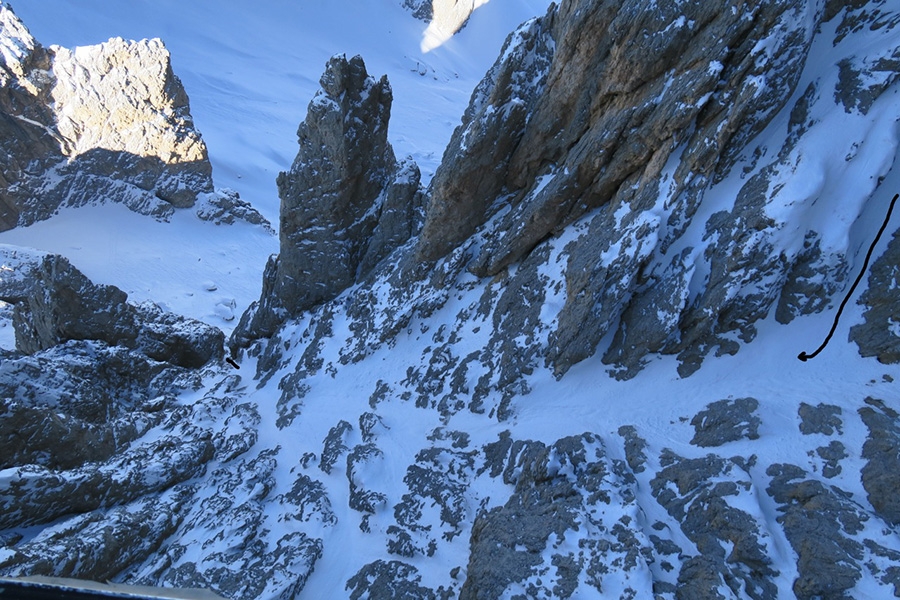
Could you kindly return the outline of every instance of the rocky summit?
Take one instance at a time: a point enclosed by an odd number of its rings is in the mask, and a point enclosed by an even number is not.
[[[266,265],[262,297],[245,315],[233,338],[235,347],[246,346],[251,340],[271,336],[285,320],[333,298],[369,273],[383,258],[408,241],[416,227],[422,195],[419,170],[412,160],[397,162],[387,136],[393,92],[385,76],[378,81],[368,75],[362,57],[348,59],[342,55],[330,60],[320,81],[322,89],[310,103],[306,119],[298,129],[300,149],[290,170],[279,175],[277,182],[281,200],[280,223],[280,254]]]
[[[897,233],[884,239],[823,356],[802,363],[794,357],[824,339],[900,184],[900,10],[892,2],[564,0],[511,32],[497,59],[476,88],[428,185],[412,158],[398,160],[388,138],[394,91],[386,76],[372,76],[361,56],[330,58],[297,132],[297,156],[278,176],[280,247],[264,269],[261,292],[231,336],[146,303],[132,304],[119,288],[94,283],[61,255],[3,246],[0,314],[15,326],[16,346],[0,359],[0,576],[48,575],[168,587],[207,588],[227,598],[509,598],[800,599],[900,597],[900,398],[896,386],[900,349]],[[162,51],[159,44],[114,41],[84,54],[40,47],[7,7],[0,12],[0,125],[17,134],[3,169],[10,226],[22,223],[49,172],[91,175],[84,154],[132,152],[101,140],[122,138],[111,99],[102,116],[80,112],[63,73],[104,94],[86,66]],[[210,171],[181,172],[189,155],[205,165],[199,136],[174,136],[189,148],[153,156],[155,178],[142,189],[173,206],[192,200],[164,192],[169,176],[206,184],[177,188],[204,192]],[[161,115],[186,125],[186,100],[167,64],[139,95],[169,99]],[[134,185],[126,157],[92,189]],[[163,144],[137,133],[131,149]],[[52,112],[70,101],[70,122]],[[424,19],[423,3],[403,3]]]

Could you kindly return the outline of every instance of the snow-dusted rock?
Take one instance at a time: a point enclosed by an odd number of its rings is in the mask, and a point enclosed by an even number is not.
[[[26,297],[16,303],[13,319],[16,333],[16,346],[19,351],[32,354],[71,340],[97,340],[112,346],[120,345],[138,350],[154,360],[195,368],[223,355],[224,333],[206,324],[165,312],[151,302],[135,305],[127,302],[127,294],[114,286],[94,284],[63,257],[48,254],[34,270]]]
[[[758,428],[760,421],[759,417],[753,414],[760,404],[753,398],[740,398],[733,400],[723,400],[712,403],[699,413],[691,420],[691,424],[695,429],[695,434],[690,443],[703,447],[721,446],[722,444],[744,438],[755,439],[759,437]]]
[[[417,241],[417,258],[429,261],[445,257],[455,248],[472,254],[467,269],[479,276],[495,276],[549,246],[551,256],[566,262],[564,304],[555,310],[544,358],[560,375],[594,352],[607,333],[615,333],[603,356],[619,378],[633,377],[654,353],[679,354],[683,376],[694,372],[708,353],[733,354],[756,335],[755,323],[774,310],[780,322],[827,308],[846,277],[848,244],[815,215],[821,205],[842,206],[852,222],[887,170],[896,148],[896,136],[876,150],[879,162],[871,162],[873,184],[856,190],[852,201],[831,196],[827,187],[817,186],[800,201],[785,180],[825,179],[829,168],[797,161],[830,120],[841,120],[845,111],[859,117],[860,130],[851,147],[864,145],[879,95],[891,85],[893,53],[878,58],[849,57],[855,76],[804,68],[817,29],[830,18],[838,33],[821,44],[836,43],[861,21],[883,18],[876,13],[821,11],[808,2],[721,6],[693,0],[646,10],[641,1],[617,7],[566,1],[510,36],[501,57],[477,88],[430,187],[423,229]],[[787,138],[757,137],[779,113],[789,117]],[[785,233],[784,218],[808,219],[792,236]],[[850,98],[835,112],[834,96]],[[534,296],[559,296],[531,287]],[[847,162],[858,153],[849,147]]]
[[[0,147],[6,159],[0,164],[0,230],[50,218],[60,207],[107,202],[119,202],[140,213],[166,220],[178,208],[192,207],[198,200],[203,200],[199,213],[203,218],[226,223],[238,218],[263,225],[264,219],[233,193],[215,193],[207,151],[199,132],[194,127],[185,90],[170,66],[170,55],[161,40],[126,41],[118,37],[100,45],[71,49],[41,46],[6,4],[0,4]]]
[[[280,255],[267,266],[262,298],[245,315],[232,337],[232,347],[244,347],[254,339],[271,336],[284,321],[330,299],[366,275],[385,257],[409,239],[417,224],[417,204],[420,197],[418,167],[409,159],[399,164],[386,137],[393,93],[385,76],[378,81],[368,75],[362,58],[339,55],[329,60],[320,81],[322,88],[309,105],[307,117],[297,130],[300,148],[290,170],[277,176],[281,201],[280,234]]]
[[[474,91],[462,123],[454,132],[430,187],[423,230],[417,242],[417,255],[426,260],[439,258],[469,237],[488,217],[491,202],[504,194],[513,156],[526,130],[526,126],[544,89],[555,46],[551,32],[552,14],[543,20],[536,19],[522,26],[507,39],[500,57]]]
[[[131,42],[116,38],[98,46],[78,48],[73,51],[59,47],[54,51],[53,70],[55,81],[51,94],[56,113],[55,129],[67,143],[63,150],[67,156],[76,157],[92,152],[97,153],[100,160],[91,162],[97,175],[124,179],[122,171],[134,171],[134,185],[152,192],[159,199],[177,208],[193,206],[199,192],[212,192],[210,167],[205,145],[193,126],[187,96],[181,83],[172,71],[168,52],[159,39]],[[109,151],[111,161],[100,150]]]
[[[748,375],[733,358],[700,365],[708,354],[732,353],[754,341],[757,320],[770,316],[768,335],[807,312],[826,309],[851,269],[849,230],[896,155],[896,84],[884,67],[895,51],[900,19],[887,2],[677,3],[620,2],[569,0],[517,31],[478,90],[427,198],[424,229],[419,233],[418,200],[402,201],[418,185],[383,151],[359,154],[358,130],[384,139],[387,88],[365,76],[360,62],[333,59],[304,126],[296,167],[281,177],[290,238],[266,268],[262,302],[246,315],[249,346],[239,373],[211,362],[201,372],[150,359],[142,349],[73,339],[28,356],[0,354],[0,386],[10,458],[0,466],[0,574],[67,574],[157,585],[204,586],[232,598],[294,597],[298,594],[432,598],[470,597],[781,598],[888,596],[900,590],[897,490],[898,421],[891,377],[834,385],[763,370]],[[891,327],[895,253],[889,252],[871,278],[864,304],[887,306],[869,328]],[[657,352],[680,355],[682,377],[703,369],[685,383],[669,359],[642,370]],[[54,435],[79,448],[66,457],[51,443]],[[41,271],[42,257],[20,261],[23,274]],[[93,364],[105,374],[99,390],[88,389]],[[112,561],[90,543],[106,535]],[[603,360],[620,376],[634,381],[607,381]],[[864,45],[886,63],[855,56]],[[852,185],[839,186],[834,174],[846,174]],[[754,367],[779,364],[749,356]],[[848,145],[836,154],[823,140]],[[384,190],[400,180],[394,201]],[[828,66],[805,58],[828,55]]]
[[[834,435],[835,432],[842,433],[843,423],[841,417],[841,408],[838,406],[820,403],[815,407],[804,402],[799,405],[798,414],[801,420],[799,427],[801,432],[805,435],[822,434],[829,436]]]
[[[795,465],[775,464],[766,471],[773,478],[767,491],[779,505],[779,521],[784,529],[784,533],[797,555],[798,576],[791,588],[797,598],[811,599],[825,596],[840,597],[853,587],[862,575],[861,562],[864,558],[864,545],[854,537],[862,531],[867,516],[861,513],[851,500],[832,487],[811,479],[805,479],[806,473]]]
[[[859,347],[861,355],[877,357],[879,361],[888,364],[895,364],[900,362],[900,299],[900,287],[897,283],[900,279],[900,235],[896,231],[884,254],[872,264],[866,290],[858,301],[865,306],[864,322],[853,326],[850,331],[850,340],[856,343]]]

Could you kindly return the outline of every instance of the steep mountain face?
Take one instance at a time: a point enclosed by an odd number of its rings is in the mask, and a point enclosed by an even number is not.
[[[899,416],[893,367],[900,359],[896,236],[873,265],[850,341],[835,339],[833,362],[802,364],[776,340],[802,323],[825,323],[832,306],[895,185],[898,139],[900,12],[887,2],[669,2],[568,0],[513,32],[496,63],[477,88],[428,191],[421,191],[415,165],[397,161],[387,140],[391,87],[368,76],[361,58],[332,58],[300,129],[298,158],[278,180],[282,203],[280,255],[268,263],[260,301],[247,312],[229,343],[240,371],[216,362],[168,360],[147,344],[119,337],[116,291],[90,287],[58,257],[23,258],[6,295],[18,297],[22,345],[0,362],[5,442],[15,451],[0,470],[0,575],[46,574],[212,589],[228,597],[474,598],[612,596],[626,598],[827,598],[900,596]],[[52,303],[96,315],[91,335],[73,333]],[[134,327],[158,331],[154,317],[132,307]],[[78,452],[61,453],[51,437],[73,440]]]
[[[119,39],[73,51],[57,47],[45,48],[36,41],[7,5],[0,5],[0,150],[5,158],[0,165],[0,229],[4,230],[48,218],[64,205],[75,207],[96,202],[119,202],[138,212],[165,220],[177,208],[189,208],[201,199],[200,214],[214,220],[223,217],[233,203],[237,213],[253,222],[262,223],[261,217],[244,203],[215,195],[205,143],[192,124],[187,94],[171,68],[169,53],[159,39],[130,42]]]
[[[833,126],[821,115],[837,98],[851,118],[877,120],[869,111],[874,101],[896,78],[896,49],[885,49],[882,56],[846,56],[839,72],[807,62],[814,34],[836,7],[823,11],[810,3],[741,3],[722,7],[703,2],[665,2],[657,6],[569,3],[520,29],[478,89],[434,179],[417,255],[431,261],[468,242],[477,231],[482,238],[468,268],[479,277],[493,276],[549,246],[564,232],[577,232],[559,256],[565,263],[565,300],[548,339],[545,360],[559,374],[593,353],[607,333],[615,333],[603,359],[622,377],[634,376],[651,353],[678,353],[683,376],[695,371],[709,351],[732,354],[755,336],[755,323],[775,308],[779,322],[824,308],[846,274],[847,242],[824,240],[807,215],[838,165],[808,166],[800,148],[821,128]],[[894,140],[861,191],[837,200],[850,206],[835,211],[854,218],[891,164]],[[859,20],[858,14],[843,14],[834,34],[835,44]],[[865,145],[868,127],[859,139],[849,140],[848,150]],[[797,190],[790,179],[812,179],[807,190]],[[784,234],[786,220],[806,230]],[[779,128],[777,140],[763,134],[769,125]],[[875,16],[893,24],[894,16]]]

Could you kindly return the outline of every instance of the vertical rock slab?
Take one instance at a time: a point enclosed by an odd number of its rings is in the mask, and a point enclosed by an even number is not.
[[[900,498],[896,492],[900,487],[900,415],[882,401],[867,397],[866,402],[869,406],[859,409],[860,416],[869,430],[869,435],[863,447],[862,457],[868,461],[861,471],[862,484],[868,495],[868,499],[878,515],[887,522],[895,526],[900,525]]]
[[[34,269],[26,298],[16,303],[13,314],[17,349],[22,353],[33,354],[70,340],[94,340],[138,350],[152,359],[190,368],[197,368],[216,358],[221,358],[224,336],[217,328],[163,311],[150,302],[137,305],[127,302],[127,294],[115,286],[94,284],[64,257],[50,254],[44,257],[39,267]]]

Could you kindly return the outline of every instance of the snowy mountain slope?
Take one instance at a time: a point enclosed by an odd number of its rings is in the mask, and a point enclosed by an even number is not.
[[[109,458],[59,470],[45,456],[0,470],[4,482],[0,574],[48,573],[162,585],[209,587],[228,597],[445,597],[880,598],[900,595],[896,450],[900,445],[896,365],[862,357],[847,333],[864,322],[856,293],[833,341],[821,356],[804,364],[794,357],[820,342],[900,179],[897,158],[897,13],[887,2],[852,9],[836,3],[753,4],[747,14],[697,2],[667,4],[654,14],[638,1],[620,7],[618,21],[599,2],[568,2],[519,30],[478,89],[429,192],[420,231],[334,299],[284,317],[281,328],[239,352],[240,370],[214,363],[197,372],[152,362],[139,352],[74,340],[30,357],[7,355],[0,365],[0,383],[17,407],[52,407],[62,415],[114,429],[127,419],[152,425]],[[897,263],[888,238],[879,243],[867,293],[889,316],[866,327],[893,328]],[[561,370],[552,349],[568,304],[587,306],[575,324],[590,342]],[[433,215],[453,215],[460,174],[492,178],[469,199],[481,213],[441,230]],[[92,364],[102,365],[104,398],[128,398],[106,415],[93,415],[77,402]],[[679,52],[641,64],[642,26],[659,27],[664,41],[681,27]],[[580,37],[599,24],[617,33],[607,54],[578,55]],[[485,158],[485,131],[511,148],[498,175],[472,168]],[[749,50],[709,58],[695,42],[723,30]],[[706,313],[716,340],[686,358],[682,342]],[[563,185],[569,174],[600,180],[623,165],[639,165],[616,186]],[[612,141],[592,136],[637,106],[648,108]],[[689,116],[660,138],[655,112],[675,107]],[[624,378],[615,358],[632,347],[620,338],[644,344]],[[135,382],[109,367],[129,361],[149,376]],[[551,120],[568,118],[568,101],[588,115],[582,123]],[[662,140],[649,161],[638,160],[648,139]],[[29,392],[15,394],[23,373],[35,374]],[[554,200],[574,207],[553,219]],[[666,19],[663,9],[683,11],[684,19]],[[738,112],[727,99],[744,99]]]

